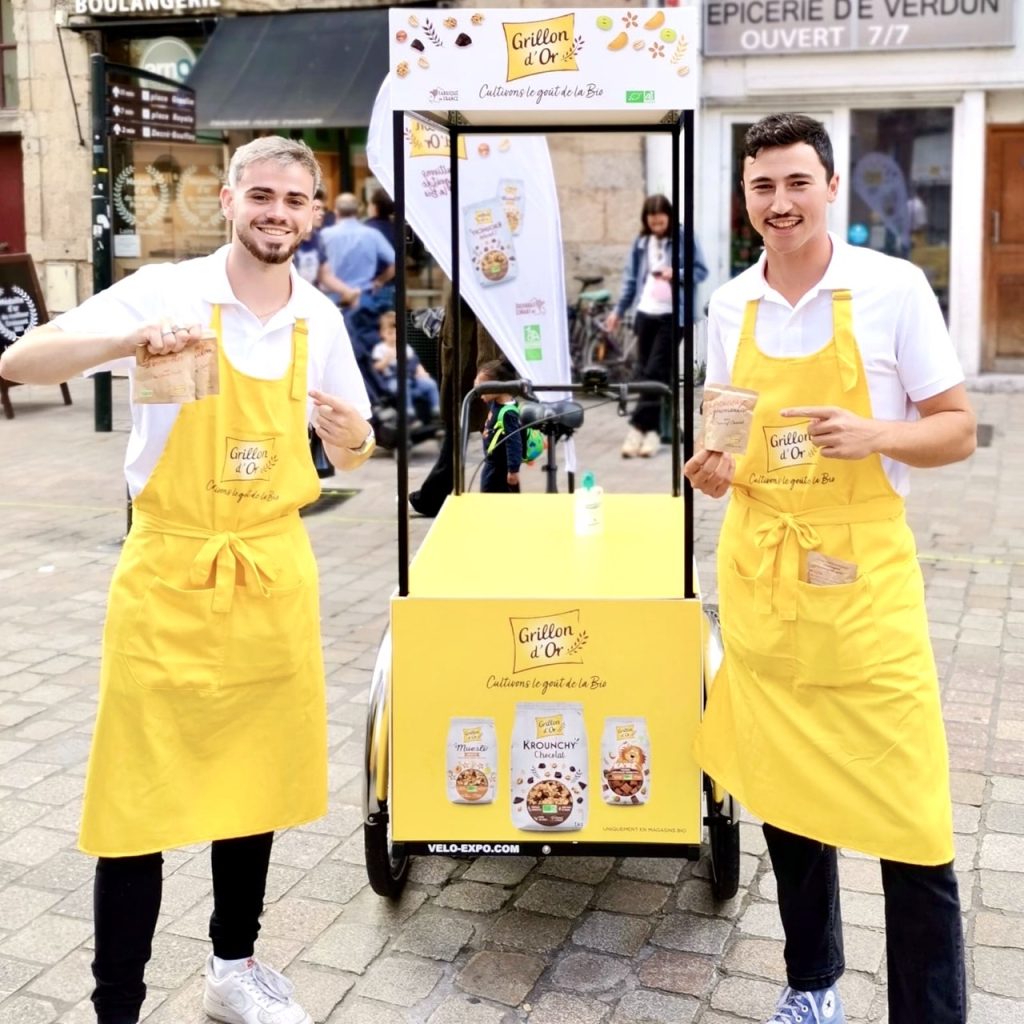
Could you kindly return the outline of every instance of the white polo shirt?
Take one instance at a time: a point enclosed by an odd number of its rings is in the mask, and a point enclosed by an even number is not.
[[[209,256],[186,261],[146,266],[51,322],[71,334],[127,334],[140,325],[167,319],[176,324],[210,324],[213,305],[221,305],[223,351],[230,364],[244,374],[261,379],[282,378],[292,359],[292,329],[297,319],[305,320],[308,327],[308,386],[351,402],[365,419],[370,417],[370,405],[340,312],[333,303],[291,269],[292,292],[288,303],[264,324],[236,299],[226,274],[228,245]],[[141,491],[161,455],[180,407],[175,405],[132,404],[132,429],[125,458],[126,479],[132,497]],[[133,374],[136,361],[130,356],[89,369],[88,375],[108,369]],[[308,414],[312,415],[313,403],[308,401]]]
[[[760,299],[755,332],[758,348],[771,357],[797,357],[812,354],[826,345],[833,337],[832,292],[843,288],[851,290],[853,329],[866,373],[874,419],[906,422],[919,417],[913,404],[942,393],[965,379],[937,300],[922,271],[909,262],[868,249],[851,246],[830,233],[834,253],[822,279],[793,306],[765,281],[765,254],[759,262],[715,291],[709,305],[707,381],[730,384],[746,302]],[[902,495],[909,492],[909,466],[883,457],[882,464],[895,490]],[[813,382],[808,382],[805,404],[813,404]]]

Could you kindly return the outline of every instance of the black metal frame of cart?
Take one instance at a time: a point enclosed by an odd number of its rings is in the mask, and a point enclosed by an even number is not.
[[[673,112],[653,124],[618,124],[470,125],[455,111],[446,123],[433,114],[401,110],[393,112],[394,195],[396,224],[397,309],[405,310],[405,158],[404,119],[409,114],[449,132],[452,287],[454,313],[454,366],[461,366],[460,239],[458,141],[464,135],[576,133],[668,133],[672,139],[672,216],[670,225],[673,266],[679,267],[680,169],[685,169],[682,210],[684,260],[682,290],[686,305],[683,327],[684,363],[682,411],[685,425],[681,430],[679,388],[680,289],[673,288],[671,421],[673,497],[680,497],[685,487],[685,598],[694,598],[692,488],[682,477],[680,439],[685,459],[693,452],[694,381],[693,376],[694,248],[694,111]],[[377,798],[377,769],[382,730],[390,731],[385,712],[389,691],[392,637],[388,628],[380,647],[370,689],[365,753],[367,773],[364,795],[364,846],[367,872],[373,889],[380,895],[395,898],[402,892],[408,873],[410,855],[472,855],[506,852],[492,844],[448,842],[391,843],[388,801]],[[702,774],[711,859],[711,890],[717,900],[729,899],[737,892],[739,873],[739,830],[736,808],[730,795],[716,791],[711,779]],[[409,552],[408,492],[406,316],[398,318],[399,442],[397,454],[398,496],[399,597],[409,595]],[[697,860],[702,844],[519,841],[515,845],[519,855],[685,856]],[[702,697],[706,703],[708,662],[721,662],[721,645],[716,612],[705,609],[704,686]],[[452,437],[454,494],[463,493],[462,444]],[[457,436],[459,432],[461,405],[458,387],[453,387],[451,416]],[[683,147],[683,168],[680,164],[680,139]]]
[[[694,279],[694,111],[670,112],[660,121],[648,123],[566,123],[478,125],[468,124],[460,113],[452,111],[446,123],[430,112],[395,110],[393,114],[393,162],[396,235],[396,308],[404,313],[406,303],[405,272],[406,223],[405,218],[405,157],[404,118],[411,115],[449,133],[452,309],[455,313],[453,366],[461,366],[461,316],[460,287],[461,223],[459,203],[458,139],[467,135],[607,134],[611,133],[670,134],[672,141],[672,214],[670,228],[673,267],[678,268],[680,211],[683,231],[682,243],[684,252],[682,290],[685,299],[685,318],[682,330],[684,364],[682,413],[684,426],[681,434],[679,390],[680,288],[672,289],[671,400],[672,495],[679,498],[685,486],[684,597],[694,598],[693,505],[690,484],[683,480],[680,441],[684,460],[693,454],[694,383],[693,379]],[[408,507],[407,328],[405,315],[397,316],[398,425],[399,439],[397,448],[399,596],[409,595],[409,524]],[[454,494],[462,493],[463,481],[461,446],[453,439]],[[453,387],[450,415],[458,435],[461,398],[458,387]],[[686,171],[680,208],[680,170]],[[684,157],[680,165],[680,140]]]

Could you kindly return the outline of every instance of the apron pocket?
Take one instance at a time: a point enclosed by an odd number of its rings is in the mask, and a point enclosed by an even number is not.
[[[207,690],[217,688],[222,671],[224,658],[224,638],[212,609],[213,590],[180,590],[155,577],[141,601],[133,626],[123,642],[123,654],[128,670],[138,685],[152,690]]]
[[[879,662],[880,653],[875,623],[872,590],[869,577],[861,576],[851,583],[826,586],[813,585],[801,581],[797,583],[797,666],[796,683],[824,686],[842,685],[864,679]]]
[[[757,612],[755,602],[755,579],[742,574],[731,560],[719,582],[721,626],[727,655],[736,658],[759,677],[790,680],[795,670],[794,623],[780,620],[774,612],[766,616]]]
[[[271,588],[268,596],[253,594],[243,587],[236,588],[228,623],[227,652],[223,686],[245,686],[278,682],[294,676],[316,651],[319,636],[316,627],[317,596],[315,588],[306,582],[284,588]]]

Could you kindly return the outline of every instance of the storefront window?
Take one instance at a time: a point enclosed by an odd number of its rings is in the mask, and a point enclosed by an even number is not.
[[[117,280],[146,263],[167,260],[176,260],[209,254],[228,240],[227,225],[221,212],[219,194],[225,176],[224,147],[220,145],[121,142],[112,144],[113,253]]]
[[[17,56],[13,25],[13,0],[0,0],[0,109],[18,107]]]
[[[850,242],[910,260],[924,271],[944,311],[948,315],[952,134],[953,111],[949,108],[906,109],[852,111],[848,235]]]

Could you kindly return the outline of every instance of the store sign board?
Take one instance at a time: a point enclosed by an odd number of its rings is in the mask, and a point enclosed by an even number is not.
[[[390,58],[393,109],[486,111],[634,111],[696,109],[699,26],[696,8],[480,9],[392,9],[389,14]]]
[[[203,13],[218,14],[222,7],[221,0],[72,0],[71,13],[81,16],[106,17],[143,16],[148,15],[161,16]]]
[[[704,5],[704,57],[772,55],[776,56],[818,53],[984,47],[1010,47],[1014,46],[1013,15],[1015,0],[709,0]]]
[[[25,333],[48,319],[42,293],[31,256],[23,253],[0,255],[0,351],[17,340]]]

